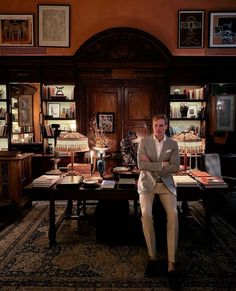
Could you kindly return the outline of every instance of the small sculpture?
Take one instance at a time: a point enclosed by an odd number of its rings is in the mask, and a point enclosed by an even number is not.
[[[181,103],[180,106],[180,110],[181,116],[182,118],[186,118],[187,116],[188,111],[189,107],[188,104]]]
[[[56,91],[57,89],[56,94],[57,95],[64,95],[63,91],[64,87],[65,86],[58,87],[60,86],[56,86]]]

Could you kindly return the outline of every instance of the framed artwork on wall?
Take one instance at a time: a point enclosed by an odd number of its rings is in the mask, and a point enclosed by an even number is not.
[[[34,18],[33,14],[0,14],[0,46],[34,46]]]
[[[233,95],[219,95],[217,96],[216,97],[216,131],[234,131],[235,127],[235,96]]]
[[[38,5],[38,46],[59,47],[70,47],[70,5]]]
[[[113,133],[114,131],[114,113],[108,112],[98,112],[97,115],[97,120],[98,128],[103,130],[104,132],[109,133]]]
[[[229,48],[236,47],[236,12],[209,12],[209,47],[220,47],[224,48],[227,47]]]
[[[60,104],[58,103],[48,103],[48,115],[51,116],[53,117],[51,118],[59,118],[60,116]]]
[[[178,14],[178,47],[181,48],[202,48],[204,44],[204,11],[187,11],[183,10],[185,11],[179,11]]]

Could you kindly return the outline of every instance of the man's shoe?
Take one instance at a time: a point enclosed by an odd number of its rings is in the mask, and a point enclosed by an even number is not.
[[[157,269],[157,264],[156,260],[149,260],[148,264],[146,268],[145,274],[148,278],[152,278],[157,276],[158,272]]]

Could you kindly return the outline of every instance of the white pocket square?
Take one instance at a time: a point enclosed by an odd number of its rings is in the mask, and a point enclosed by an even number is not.
[[[167,153],[171,152],[171,149],[167,149],[169,150],[166,150],[166,154]]]

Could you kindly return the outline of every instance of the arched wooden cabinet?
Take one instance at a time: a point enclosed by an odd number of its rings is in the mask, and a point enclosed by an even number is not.
[[[164,113],[168,112],[168,99],[167,72],[170,59],[170,53],[159,41],[152,36],[137,29],[123,28],[118,28],[105,31],[96,35],[85,43],[76,54],[76,60],[78,65],[81,95],[84,97],[80,108],[84,108],[82,114],[82,130],[89,134],[89,125],[88,118],[90,119],[92,114],[101,112],[114,113],[114,132],[109,134],[112,141],[111,151],[119,151],[119,143],[126,134],[128,130],[135,130],[140,138],[151,132],[151,120],[153,115],[157,113]]]

